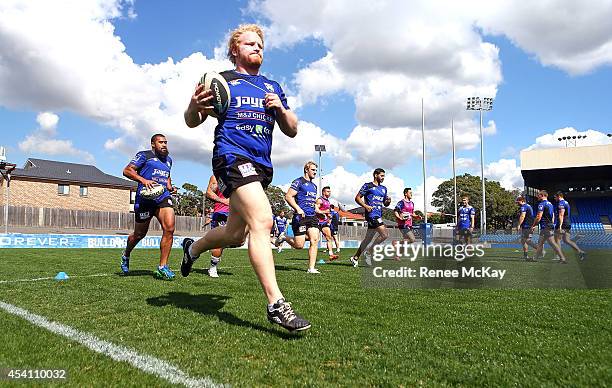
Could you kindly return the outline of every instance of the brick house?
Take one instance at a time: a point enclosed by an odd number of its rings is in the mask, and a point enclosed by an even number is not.
[[[10,197],[8,205],[44,208],[55,208],[120,212],[132,211],[134,195],[137,186],[135,182],[127,180],[104,173],[95,166],[29,158],[22,169],[15,169],[11,174]],[[6,183],[3,179],[0,189],[0,205],[4,205],[6,198]]]

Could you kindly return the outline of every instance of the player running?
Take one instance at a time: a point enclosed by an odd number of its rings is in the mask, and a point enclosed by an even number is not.
[[[391,200],[387,195],[387,188],[382,185],[385,177],[385,170],[381,168],[376,168],[373,173],[373,181],[364,184],[356,195],[355,200],[365,211],[365,218],[368,225],[368,229],[364,238],[354,255],[349,259],[355,268],[358,266],[358,258],[365,252],[366,265],[371,265],[372,251],[374,246],[384,242],[388,237],[388,233],[382,219],[382,208],[389,205]],[[372,241],[372,245],[368,247]],[[378,235],[375,239],[373,238]]]
[[[331,205],[329,198],[331,194],[331,190],[329,186],[322,187],[322,195],[315,201],[315,210],[318,220],[318,227],[319,229],[325,237],[330,261],[338,259],[338,255],[334,254],[332,242],[333,239],[331,229]]]
[[[315,206],[317,190],[317,186],[312,182],[317,172],[317,164],[309,160],[304,166],[304,175],[294,180],[291,185],[285,196],[286,202],[293,208],[294,212],[292,222],[293,238],[286,236],[283,239],[277,240],[277,245],[285,241],[295,249],[302,249],[304,245],[307,236],[310,242],[308,253],[309,259],[307,273],[314,274],[320,273],[315,267],[316,262],[319,237],[318,221],[316,215]]]
[[[528,247],[530,246],[537,251],[537,245],[531,240],[532,234],[532,226],[534,218],[533,208],[528,204],[523,196],[519,196],[516,201],[520,208],[520,213],[517,228],[520,234],[520,243],[523,249],[523,258],[528,261],[531,261],[528,255]]]
[[[566,264],[567,262],[563,253],[556,241],[555,242],[554,233],[555,217],[553,205],[547,199],[548,195],[547,191],[542,190],[537,194],[540,201],[538,205],[538,210],[536,216],[533,221],[532,228],[532,232],[539,223],[540,229],[540,233],[537,246],[535,258],[536,260],[541,257],[544,243],[547,241],[553,249],[560,259],[559,263]]]
[[[216,248],[242,244],[249,234],[248,251],[252,266],[260,282],[268,302],[266,311],[268,320],[290,331],[308,330],[312,324],[297,314],[286,300],[278,287],[269,236],[272,225],[272,213],[269,201],[264,190],[272,181],[273,169],[271,158],[272,132],[276,122],[283,133],[292,138],[297,135],[298,117],[290,110],[284,93],[279,84],[259,74],[263,59],[264,41],[263,31],[258,25],[243,25],[232,31],[228,44],[228,56],[236,69],[220,73],[228,82],[232,98],[226,114],[219,118],[215,131],[212,167],[220,188],[226,198],[230,198],[230,208],[226,225],[211,230],[199,240],[183,239],[184,254],[181,269],[182,276],[188,276],[194,261],[205,251]],[[198,127],[212,112],[212,90],[204,90],[204,85],[197,85],[184,115],[186,124],[191,128]]]
[[[209,180],[206,195],[207,198],[214,202],[213,212],[211,216],[211,229],[226,225],[229,212],[229,199],[225,198],[219,187],[217,180],[213,174]],[[208,274],[210,277],[217,278],[219,277],[217,269],[219,263],[221,259],[224,248],[216,248],[210,250],[211,254],[210,267],[208,270]]]
[[[458,221],[456,230],[458,235],[459,241],[467,245],[471,244],[472,238],[475,222],[475,210],[469,203],[469,198],[466,194],[462,198],[462,204],[458,211]]]
[[[412,229],[414,214],[414,203],[412,200],[412,188],[405,188],[403,191],[404,197],[396,205],[394,209],[394,214],[397,221],[397,225],[402,235],[402,241],[406,241],[409,243],[414,243],[416,239]],[[400,240],[395,243],[399,244]],[[399,258],[395,259],[399,261]]]
[[[560,191],[556,193],[555,198],[558,203],[557,208],[557,216],[555,224],[555,240],[561,248],[561,240],[571,247],[578,254],[581,261],[585,259],[586,252],[581,249],[571,238],[571,230],[570,207],[569,203],[564,198],[564,193]]]
[[[283,210],[281,210],[278,215],[274,217],[274,226],[275,246],[276,244],[276,240],[283,240],[287,227],[287,219]],[[282,252],[282,243],[279,243],[277,252],[280,253]]]
[[[337,253],[340,253],[340,244],[338,234],[338,229],[340,221],[340,217],[339,213],[335,210],[334,204],[330,205],[331,218],[330,229],[334,244],[335,244]]]
[[[123,170],[123,175],[132,180],[138,182],[134,207],[135,223],[134,231],[128,237],[127,245],[122,255],[121,269],[124,274],[129,274],[130,253],[147,234],[152,217],[156,216],[162,228],[163,234],[160,243],[160,263],[154,274],[155,278],[166,280],[173,280],[175,276],[168,266],[168,260],[172,246],[175,223],[175,216],[171,194],[177,191],[172,185],[170,175],[172,160],[168,152],[166,136],[160,134],[156,134],[151,137],[151,150],[138,152],[135,156]],[[155,199],[146,199],[141,196],[141,189],[150,188],[157,184],[164,186],[164,192]]]

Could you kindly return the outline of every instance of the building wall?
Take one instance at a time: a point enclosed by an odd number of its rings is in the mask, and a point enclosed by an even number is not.
[[[80,196],[80,184],[70,184],[70,191],[68,195],[58,195],[58,183],[52,182],[33,181],[13,178],[11,181],[10,193],[10,197],[9,201],[11,206],[22,206],[56,208],[103,211],[126,212],[130,211],[130,189],[125,189],[88,186],[88,194],[85,198]],[[4,205],[6,198],[6,182],[3,181],[0,191],[0,204]]]

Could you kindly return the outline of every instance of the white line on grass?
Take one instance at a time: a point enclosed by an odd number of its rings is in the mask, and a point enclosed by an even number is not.
[[[4,280],[0,280],[0,284],[7,283],[29,282],[32,282],[46,280],[52,280],[56,278],[54,277],[40,277],[42,278],[24,279]],[[112,274],[100,273],[102,274],[80,275],[72,275],[68,278],[73,278],[77,277],[81,278],[90,277],[97,277],[112,276]]]
[[[100,339],[91,334],[86,333],[65,325],[47,320],[45,317],[34,314],[11,304],[0,301],[0,308],[12,314],[20,317],[39,327],[77,342],[86,347],[96,352],[107,356],[116,361],[122,362],[126,362],[143,371],[154,375],[174,384],[181,384],[188,387],[223,387],[223,385],[214,383],[209,377],[201,378],[194,378],[167,362],[145,354],[141,354],[132,349]]]

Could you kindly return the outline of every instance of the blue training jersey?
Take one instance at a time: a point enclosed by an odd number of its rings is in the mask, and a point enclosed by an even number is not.
[[[317,186],[312,182],[308,180],[303,177],[299,177],[293,181],[290,187],[297,191],[296,200],[297,205],[303,210],[306,216],[315,216],[315,206],[317,191]]]
[[[271,158],[272,132],[274,128],[276,117],[274,110],[266,110],[264,104],[265,93],[274,93],[278,95],[285,109],[289,109],[286,97],[282,89],[278,83],[260,75],[254,75],[243,74],[232,70],[220,73],[226,80],[230,90],[231,100],[226,115],[218,119],[218,124],[215,129],[213,157],[229,154],[240,155],[264,166],[272,168]]]
[[[458,211],[458,228],[461,229],[469,229],[471,226],[471,216],[475,216],[475,209],[470,205],[466,205],[468,206],[461,206]]]
[[[286,230],[287,220],[285,217],[276,216],[274,220],[275,222],[279,233],[283,233]]]
[[[363,185],[359,191],[359,194],[363,196],[365,203],[373,208],[371,212],[365,212],[365,216],[368,218],[378,218],[382,217],[382,213],[383,203],[387,195],[387,188],[382,185],[375,185],[371,182],[368,182]]]
[[[541,229],[552,228],[554,227],[554,208],[551,202],[547,200],[542,200],[538,205],[538,213],[543,213],[539,224]]]
[[[565,211],[564,214],[563,225],[561,226],[567,227],[571,225],[570,214],[570,206],[568,202],[563,199],[558,202],[557,208],[557,212],[556,210],[557,216],[555,221],[555,225],[558,229],[559,225],[559,214],[562,209]]]
[[[525,213],[525,217],[521,226],[522,229],[529,229],[532,227],[534,216],[533,212],[533,208],[528,204],[522,204],[520,208],[520,213]]]
[[[171,195],[167,188],[168,180],[170,176],[170,172],[172,165],[172,161],[171,156],[161,157],[151,150],[138,152],[129,164],[134,166],[140,176],[148,180],[156,181],[164,187],[164,193],[154,200],[154,202],[159,203]],[[143,187],[142,183],[138,183],[135,202],[138,203],[149,200],[140,199],[140,191]]]

